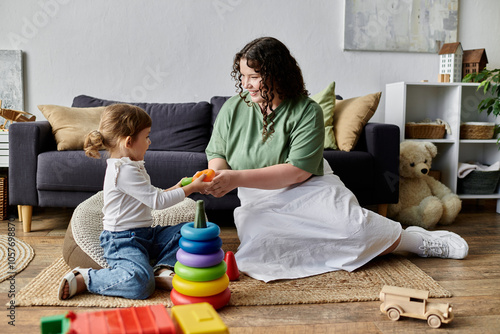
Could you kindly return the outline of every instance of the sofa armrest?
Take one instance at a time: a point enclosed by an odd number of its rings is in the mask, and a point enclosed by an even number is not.
[[[37,122],[23,122],[11,124],[9,128],[9,177],[8,181],[9,187],[9,203],[12,205],[38,205],[38,199],[36,183],[37,167],[37,163],[38,155],[42,152],[52,150],[56,150],[56,144],[55,139],[52,133],[52,129],[48,121],[39,121]]]
[[[381,198],[391,199],[388,203],[397,203],[399,199],[399,154],[400,132],[399,127],[393,124],[375,123],[367,123],[357,144],[355,150],[365,150],[373,156],[375,160],[376,175],[379,176],[376,181],[377,191]]]

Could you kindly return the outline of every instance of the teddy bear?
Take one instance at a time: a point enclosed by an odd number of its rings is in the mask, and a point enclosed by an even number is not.
[[[399,202],[388,206],[387,216],[406,225],[414,225],[429,229],[434,228],[437,223],[446,225],[450,224],[454,221],[461,209],[461,199],[442,183],[429,175],[432,160],[437,154],[437,148],[432,142],[418,141],[405,141],[400,144],[400,161],[399,170],[400,176],[399,191]]]

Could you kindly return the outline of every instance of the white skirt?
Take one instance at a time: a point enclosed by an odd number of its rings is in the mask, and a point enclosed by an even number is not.
[[[315,176],[300,184],[277,190],[265,190],[250,188],[238,188],[238,195],[242,204],[234,212],[235,223],[240,241],[240,245],[235,256],[239,269],[247,275],[266,282],[279,279],[292,279],[310,276],[332,271],[343,270],[352,271],[362,266],[392,246],[400,236],[402,228],[400,224],[361,207],[353,193],[333,173],[325,159],[325,175]]]

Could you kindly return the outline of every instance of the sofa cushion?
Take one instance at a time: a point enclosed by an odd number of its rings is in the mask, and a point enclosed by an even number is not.
[[[220,110],[222,106],[230,97],[231,96],[215,96],[211,98],[210,103],[212,106],[212,113],[211,124],[213,125]]]
[[[165,189],[173,186],[184,177],[188,177],[193,176],[196,172],[207,168],[208,165],[205,153],[197,152],[156,151],[151,151],[147,150],[145,157],[145,167],[151,178],[151,182],[154,186]]]
[[[153,121],[150,138],[151,140],[150,150],[169,151],[204,152],[210,138],[211,122],[212,112],[211,105],[207,102],[191,103],[129,103],[138,106],[145,110],[151,117]],[[101,99],[84,95],[81,95],[74,98],[72,107],[88,107],[105,106],[121,102]]]
[[[333,118],[333,122],[338,149],[348,152],[353,149],[356,145],[360,135],[364,127],[374,114],[378,106],[382,92],[377,92],[379,93],[370,94],[360,97],[351,98],[346,100],[336,101],[335,111]]]
[[[52,151],[44,152],[39,154],[37,163],[38,165],[36,177],[37,190],[68,191],[96,192],[102,190],[106,166],[106,159],[95,159],[86,157],[84,151]]]
[[[337,149],[334,132],[333,125],[333,119],[335,108],[336,99],[335,96],[335,82],[332,82],[322,91],[312,96],[311,98],[320,105],[323,111],[324,117],[325,130],[324,149]]]
[[[104,107],[88,108],[75,108],[53,105],[38,105],[39,109],[50,124],[52,128],[52,132],[56,140],[58,150],[79,150],[83,149],[84,141],[85,136],[90,132],[98,128]]]
[[[335,175],[339,176],[339,177],[346,187],[355,192],[359,189],[370,188],[374,187],[376,177],[375,170],[375,162],[373,157],[370,153],[361,151],[354,151],[348,152],[336,150],[324,150],[324,157],[329,163]]]

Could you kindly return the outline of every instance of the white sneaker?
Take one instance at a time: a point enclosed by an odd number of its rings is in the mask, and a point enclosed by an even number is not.
[[[418,256],[425,257],[435,257],[453,259],[464,259],[468,254],[468,244],[463,238],[453,232],[445,231],[429,231],[417,226],[410,226],[405,231],[418,234],[423,238],[423,245],[419,249],[423,252]]]

